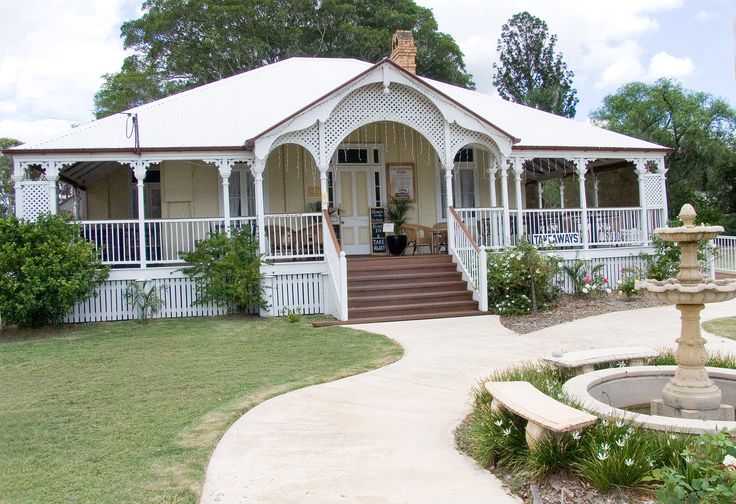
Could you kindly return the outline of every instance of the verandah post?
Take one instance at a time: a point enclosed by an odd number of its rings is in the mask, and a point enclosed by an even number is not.
[[[140,267],[146,269],[146,244],[145,221],[145,209],[144,196],[145,198],[144,184],[148,163],[141,160],[136,160],[131,163],[137,184],[137,201],[138,223],[139,253]]]
[[[645,159],[635,159],[636,174],[638,179],[640,208],[640,215],[642,231],[641,240],[643,246],[647,247],[649,239],[648,237],[649,233],[648,230],[646,201],[645,190],[645,176],[647,172]]]
[[[221,187],[223,206],[223,217],[226,235],[231,236],[231,224],[230,201],[229,180],[232,170],[231,161],[227,159],[218,159],[216,163],[221,180]]]
[[[503,222],[504,232],[503,236],[504,244],[507,247],[511,245],[510,212],[508,197],[508,193],[509,189],[508,184],[508,177],[509,167],[506,162],[502,161],[500,167],[501,193],[503,212]]]
[[[578,179],[581,216],[581,228],[583,249],[588,249],[590,240],[589,233],[588,211],[587,206],[587,199],[585,183],[585,176],[587,168],[587,159],[577,158],[573,160],[573,162]]]
[[[451,246],[454,245],[454,232],[451,220],[450,208],[454,206],[453,196],[452,171],[454,167],[454,162],[450,160],[446,161],[444,166],[445,184],[446,202],[447,228],[447,242],[448,240],[447,252],[450,253]]]
[[[255,198],[257,221],[257,231],[259,247],[259,253],[263,255],[267,253],[266,241],[265,218],[263,183],[263,174],[265,167],[265,160],[260,158],[256,157],[251,169],[254,180],[255,188]]]
[[[513,158],[513,166],[515,189],[515,194],[517,217],[517,237],[521,237],[524,233],[523,216],[523,210],[521,186],[521,176],[524,170],[523,165],[525,160],[518,158]]]

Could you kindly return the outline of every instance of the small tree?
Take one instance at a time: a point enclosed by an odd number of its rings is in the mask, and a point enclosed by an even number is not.
[[[232,308],[239,312],[243,312],[254,305],[263,308],[267,307],[261,282],[260,266],[261,262],[257,241],[252,235],[249,229],[247,227],[234,231],[230,237],[223,233],[214,234],[197,244],[194,252],[183,254],[183,259],[192,265],[182,270],[187,276],[197,281],[197,302],[201,304],[212,302]]]
[[[525,11],[514,15],[503,26],[497,49],[501,63],[494,63],[493,83],[502,98],[566,117],[574,117],[576,105],[578,101],[577,92],[572,86],[573,72],[568,70],[561,53],[555,54],[556,35],[549,35],[547,23]]]
[[[87,299],[93,294],[95,286],[107,278],[109,269],[101,265],[100,260],[92,245],[82,238],[80,226],[69,222],[67,217],[44,214],[34,222],[23,221],[13,217],[0,218],[0,312],[5,323],[27,327],[59,322],[77,302]]]
[[[0,216],[10,215],[13,213],[14,201],[14,190],[12,178],[12,159],[8,156],[2,155],[0,158]],[[21,142],[11,138],[0,138],[0,151],[6,149],[19,145]]]

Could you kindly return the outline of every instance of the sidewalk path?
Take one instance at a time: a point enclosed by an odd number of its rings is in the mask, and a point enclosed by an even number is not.
[[[406,349],[401,361],[374,371],[333,382],[302,389],[270,399],[247,412],[224,435],[209,462],[201,502],[205,504],[258,503],[346,503],[375,504],[518,503],[491,474],[476,467],[473,461],[455,450],[452,431],[470,411],[469,389],[493,370],[546,355],[554,351],[628,345],[672,346],[679,333],[679,315],[672,306],[602,315],[557,326],[521,336],[502,327],[496,316],[368,324],[354,327],[392,337]],[[736,301],[711,305],[702,314],[705,319],[736,315]],[[736,352],[736,342],[709,336],[709,348]]]

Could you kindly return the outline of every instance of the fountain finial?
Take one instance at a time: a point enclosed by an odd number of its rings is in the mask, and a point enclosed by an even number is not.
[[[691,204],[686,203],[682,207],[678,216],[683,222],[683,227],[690,228],[695,227],[695,220],[697,216],[694,208]]]

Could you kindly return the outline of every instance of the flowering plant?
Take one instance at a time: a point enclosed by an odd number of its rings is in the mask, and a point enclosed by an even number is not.
[[[579,259],[575,259],[572,264],[563,266],[562,269],[570,279],[572,283],[574,293],[587,295],[604,294],[610,294],[611,290],[608,278],[601,273],[605,265],[601,264],[595,265],[588,270],[588,262]]]

